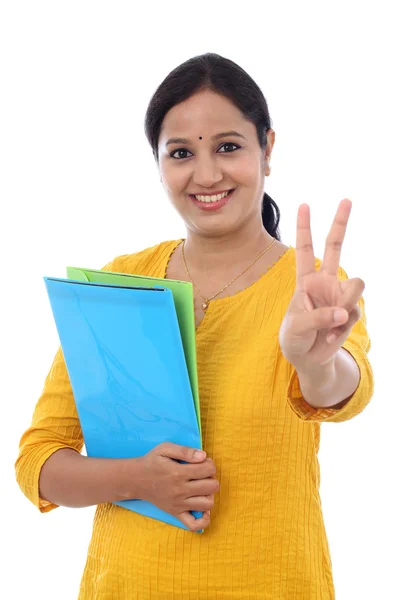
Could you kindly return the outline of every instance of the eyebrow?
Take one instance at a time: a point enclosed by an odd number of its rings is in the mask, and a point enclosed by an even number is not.
[[[224,132],[217,134],[211,138],[214,141],[227,137],[239,137],[243,139],[247,139],[243,135],[233,130],[226,132]],[[171,138],[166,142],[166,146],[170,145],[171,144],[189,144],[190,142],[191,141],[185,138]]]

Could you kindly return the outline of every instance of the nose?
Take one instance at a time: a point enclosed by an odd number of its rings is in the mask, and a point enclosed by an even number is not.
[[[223,179],[223,174],[219,165],[218,166],[218,161],[209,156],[205,157],[203,155],[202,159],[198,158],[194,167],[193,176],[192,178],[195,185],[206,188],[211,187]]]

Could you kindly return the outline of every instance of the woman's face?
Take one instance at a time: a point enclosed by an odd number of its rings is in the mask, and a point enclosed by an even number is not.
[[[261,206],[264,189],[264,177],[270,173],[268,161],[273,147],[275,135],[272,129],[268,130],[268,143],[265,152],[261,150],[254,124],[243,117],[237,107],[228,99],[209,90],[204,90],[175,106],[167,113],[162,124],[159,140],[159,168],[163,185],[172,203],[190,230],[209,235],[231,232],[252,221],[257,226],[261,225]]]

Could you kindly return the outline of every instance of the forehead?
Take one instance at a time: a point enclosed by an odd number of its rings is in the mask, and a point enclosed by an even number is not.
[[[207,90],[198,93],[174,107],[168,112],[164,118],[160,134],[160,144],[166,137],[181,135],[186,137],[190,137],[198,135],[213,135],[221,131],[240,128],[241,132],[253,124],[244,118],[238,108],[228,99],[213,92]]]

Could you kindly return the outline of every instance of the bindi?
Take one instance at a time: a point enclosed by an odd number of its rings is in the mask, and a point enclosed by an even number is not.
[[[199,140],[202,140],[202,137],[200,135]]]

